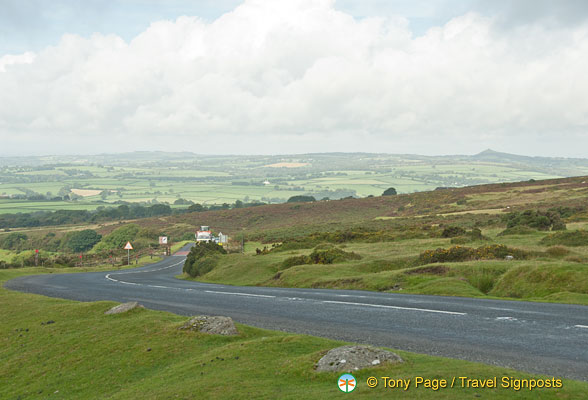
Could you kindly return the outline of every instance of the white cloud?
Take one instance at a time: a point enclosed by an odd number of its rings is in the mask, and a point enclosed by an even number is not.
[[[8,54],[0,58],[0,72],[6,72],[6,69],[8,66],[22,64],[31,64],[35,58],[35,54],[31,52],[26,52],[26,53],[15,55]]]
[[[582,145],[588,145],[588,103],[584,99],[588,89],[588,24],[577,24],[572,27],[544,28],[536,22],[506,31],[498,28],[495,20],[471,12],[415,38],[405,18],[356,18],[335,9],[333,0],[307,0],[273,1],[251,0],[210,23],[192,16],[157,22],[128,43],[114,35],[64,36],[58,44],[39,52],[0,58],[0,125],[0,154],[120,151],[139,149],[190,150],[203,153],[272,153],[327,151],[362,151],[440,153],[474,152],[487,147],[522,153],[580,155]]]

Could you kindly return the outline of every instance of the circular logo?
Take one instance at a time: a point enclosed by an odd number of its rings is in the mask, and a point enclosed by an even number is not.
[[[356,387],[357,382],[354,376],[350,374],[343,374],[345,375],[341,375],[338,379],[338,388],[343,392],[348,393],[353,391]]]

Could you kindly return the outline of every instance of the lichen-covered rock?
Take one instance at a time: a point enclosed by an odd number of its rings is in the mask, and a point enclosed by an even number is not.
[[[349,345],[332,349],[324,356],[319,360],[316,366],[316,370],[320,372],[333,371],[345,371],[350,372],[365,368],[378,366],[385,363],[399,363],[404,361],[398,355],[392,352],[367,346],[355,345]]]
[[[231,317],[217,316],[194,316],[179,329],[186,329],[198,331],[203,333],[229,336],[232,335],[237,335],[238,332]]]
[[[105,312],[106,315],[124,313],[136,308],[143,308],[145,307],[137,302],[127,302],[114,307]]]

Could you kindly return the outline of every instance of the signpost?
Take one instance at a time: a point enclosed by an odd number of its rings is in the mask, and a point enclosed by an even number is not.
[[[126,245],[124,247],[128,252],[128,258],[127,265],[130,265],[130,250],[134,249],[133,248],[133,247],[129,241],[128,241]]]
[[[159,243],[160,245],[164,245],[166,248],[166,255],[170,255],[170,250],[167,236],[160,236],[159,239]]]

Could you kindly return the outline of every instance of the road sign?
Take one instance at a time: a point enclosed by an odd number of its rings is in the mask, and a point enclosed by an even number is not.
[[[160,236],[159,238],[159,242],[160,246],[162,244],[167,244],[168,242],[168,237],[164,236]]]
[[[124,249],[128,250],[132,250],[133,248],[133,247],[130,242],[127,242],[124,248]]]

